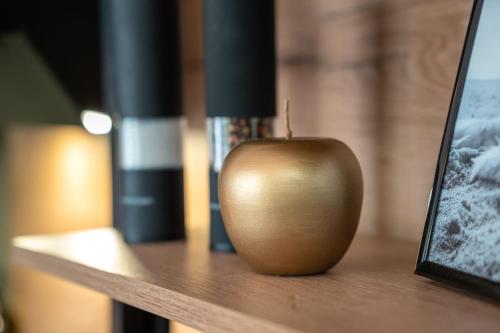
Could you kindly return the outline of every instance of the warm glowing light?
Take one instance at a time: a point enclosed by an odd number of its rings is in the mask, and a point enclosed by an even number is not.
[[[93,134],[105,134],[109,133],[112,127],[112,121],[110,116],[102,112],[95,111],[89,110],[84,110],[81,114],[81,120],[83,125],[87,131]]]
[[[110,226],[112,217],[110,164],[111,162],[109,135],[92,135],[80,125],[31,125],[13,124],[6,128],[5,170],[9,185],[5,187],[5,195],[8,199],[6,221],[16,221],[8,224],[10,235],[55,233]],[[100,294],[85,289],[78,286],[31,271],[8,267],[8,295],[9,309],[20,332],[67,332],[68,325],[73,325],[83,332],[108,332],[111,324],[109,299]],[[109,236],[88,235],[82,238],[95,240],[91,247],[86,248],[79,239],[71,237],[62,247],[68,248],[67,255],[83,255],[82,264],[96,259],[100,267],[111,267],[112,271],[123,272],[122,249],[117,250]],[[49,253],[49,249],[41,244],[32,244]],[[58,313],[58,320],[50,320]]]

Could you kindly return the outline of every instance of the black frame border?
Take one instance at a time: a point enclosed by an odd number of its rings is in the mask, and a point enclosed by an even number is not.
[[[430,196],[426,220],[418,257],[415,274],[422,276],[482,295],[500,303],[500,283],[496,283],[486,279],[438,264],[432,262],[428,260],[428,254],[432,236],[441,190],[442,183],[447,164],[449,150],[450,150],[457,117],[459,111],[466,78],[479,22],[484,2],[484,0],[475,0],[473,5],[459,66],[442,141],[432,189]]]

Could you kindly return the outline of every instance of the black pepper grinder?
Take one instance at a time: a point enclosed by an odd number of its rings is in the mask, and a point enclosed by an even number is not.
[[[209,134],[210,156],[210,248],[216,251],[234,251],[223,224],[217,193],[217,180],[224,158],[232,147],[245,140],[252,138],[263,138],[272,136],[276,101],[275,46],[275,16],[274,1],[264,0],[204,0],[204,38],[206,81],[207,129]]]
[[[164,241],[184,238],[183,168],[181,138],[181,70],[179,37],[178,4],[176,0],[101,0],[101,26],[104,92],[106,108],[113,116],[114,126],[112,133],[113,195],[113,224],[122,234],[127,243],[138,243]],[[113,302],[113,333],[138,332],[165,332],[168,328],[168,320],[158,316],[118,302]]]

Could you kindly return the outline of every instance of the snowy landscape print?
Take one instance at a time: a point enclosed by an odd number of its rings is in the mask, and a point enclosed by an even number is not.
[[[485,0],[481,15],[458,114],[439,200],[438,208],[431,241],[428,259],[432,262],[496,282],[500,282],[500,42],[500,0]]]

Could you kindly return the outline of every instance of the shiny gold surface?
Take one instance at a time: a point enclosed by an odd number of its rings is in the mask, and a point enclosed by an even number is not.
[[[291,139],[251,140],[241,144],[232,150],[225,160],[219,179],[219,198],[224,222],[231,240],[240,256],[259,272],[267,274],[282,275],[301,275],[325,272],[332,267],[343,257],[349,246],[357,229],[361,208],[363,192],[362,174],[358,161],[350,149],[343,143],[334,139],[295,138]]]

